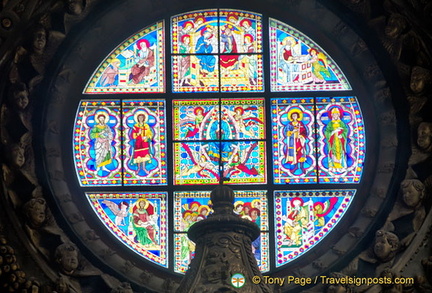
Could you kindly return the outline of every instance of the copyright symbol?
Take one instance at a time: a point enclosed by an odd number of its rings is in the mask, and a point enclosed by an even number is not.
[[[261,282],[261,278],[258,276],[253,276],[252,278],[252,282],[255,284],[259,284]]]

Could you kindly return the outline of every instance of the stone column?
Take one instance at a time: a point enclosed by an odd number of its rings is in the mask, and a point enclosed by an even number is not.
[[[256,224],[248,220],[241,218],[233,212],[234,193],[232,189],[221,184],[211,192],[211,200],[213,204],[214,213],[207,218],[191,226],[188,232],[188,237],[196,243],[195,257],[191,262],[190,266],[176,293],[239,292],[249,293],[256,292],[271,292],[270,288],[265,283],[254,284],[252,280],[254,276],[262,277],[252,252],[251,242],[260,236],[260,230]]]

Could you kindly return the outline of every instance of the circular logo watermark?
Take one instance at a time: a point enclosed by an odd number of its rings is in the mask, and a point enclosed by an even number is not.
[[[234,288],[240,288],[244,286],[246,281],[245,276],[239,273],[235,274],[231,277],[231,283]]]

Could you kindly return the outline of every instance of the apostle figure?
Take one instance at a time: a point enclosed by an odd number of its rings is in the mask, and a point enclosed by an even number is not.
[[[113,140],[114,136],[112,130],[107,124],[109,117],[108,113],[103,110],[97,110],[94,115],[97,123],[91,130],[90,134],[90,138],[94,140],[94,148],[96,159],[96,170],[100,170],[110,172],[106,166],[111,164],[113,156],[112,146],[111,144]]]
[[[307,131],[305,126],[301,120],[303,116],[302,111],[297,108],[293,108],[288,112],[288,116],[289,122],[285,128],[286,140],[286,148],[285,159],[286,163],[290,164],[292,168],[295,168],[297,165],[306,161],[306,149]]]
[[[330,171],[337,172],[341,172],[345,171],[347,167],[347,163],[346,159],[347,155],[347,142],[348,126],[340,119],[343,115],[343,111],[340,107],[336,106],[331,108],[329,112],[329,116],[331,120],[327,125],[324,131],[327,145],[328,149],[328,162]]]
[[[137,42],[137,46],[138,50],[135,60],[136,64],[132,67],[129,79],[135,84],[137,84],[143,81],[145,77],[149,75],[152,67],[154,66],[155,60],[154,52],[150,49],[150,45],[149,41],[145,39],[142,39]]]
[[[153,143],[154,132],[148,123],[148,114],[143,110],[138,110],[134,116],[136,122],[132,129],[132,139],[134,139],[133,148],[133,163],[138,166],[138,172],[142,170],[146,172],[150,171],[146,165],[151,162],[154,154]]]

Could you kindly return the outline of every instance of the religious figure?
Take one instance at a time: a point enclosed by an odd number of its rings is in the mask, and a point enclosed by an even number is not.
[[[102,110],[97,110],[94,115],[95,119],[97,123],[91,130],[90,134],[90,138],[94,141],[94,146],[96,165],[96,170],[100,170],[110,172],[106,166],[111,164],[113,156],[113,151],[111,143],[112,143],[114,136],[111,128],[107,124],[108,119],[109,121],[109,116],[107,112]]]
[[[301,55],[301,48],[300,46],[293,37],[288,36],[284,38],[281,42],[279,57],[279,66],[281,71],[285,74],[285,78],[284,83],[299,82],[299,66],[298,62]]]
[[[287,210],[287,215],[282,216],[282,218],[285,222],[284,227],[284,233],[289,246],[300,246],[302,243],[302,231],[303,227],[306,227],[308,219],[308,213],[305,206],[302,198],[295,197],[288,203],[292,206]]]
[[[137,241],[146,247],[149,247],[156,244],[156,238],[155,240],[156,233],[155,212],[153,204],[151,204],[149,200],[145,199],[140,199],[134,206],[132,212],[133,223],[133,227],[136,233]]]
[[[328,151],[328,160],[329,170],[335,172],[342,172],[346,170],[347,166],[346,158],[347,154],[347,141],[348,127],[341,119],[343,112],[342,108],[336,106],[331,108],[331,109],[328,113],[331,120],[327,125],[324,130]]]
[[[302,121],[303,115],[302,111],[298,108],[294,108],[288,111],[288,115],[289,123],[285,126],[284,132],[286,135],[286,145],[285,162],[289,164],[294,168],[299,165],[302,170],[302,165],[306,160],[306,153],[307,130],[305,126]]]
[[[237,44],[234,36],[232,31],[233,29],[232,25],[228,24],[224,27],[224,28],[221,35],[221,43],[223,47],[222,52],[223,53],[236,53],[238,52],[237,48]],[[239,56],[237,55],[221,55],[220,58],[220,65],[222,68],[229,69],[233,69],[234,67],[237,63]]]
[[[211,38],[213,37],[212,27],[207,26],[201,30],[201,38],[200,36],[195,47],[195,52],[198,54],[205,54],[212,53],[213,49]],[[212,55],[198,55],[199,62],[201,69],[202,74],[205,75],[214,71],[216,62],[216,57]]]
[[[154,132],[148,123],[148,113],[142,110],[140,110],[135,113],[134,117],[136,122],[132,129],[132,133],[131,134],[134,141],[133,146],[133,163],[138,166],[138,172],[141,170],[148,172],[147,164],[151,162],[154,155],[154,147],[152,142],[154,137]]]
[[[111,61],[111,62],[105,70],[102,75],[98,84],[102,87],[113,87],[118,86],[119,80],[119,74],[120,60],[116,58]]]
[[[126,201],[121,202],[117,204],[111,201],[107,200],[103,200],[102,202],[109,208],[114,215],[115,217],[114,221],[117,226],[124,226],[126,225],[125,220],[129,213],[128,211],[129,205]]]
[[[308,50],[309,54],[309,61],[307,62],[311,63],[312,67],[313,81],[318,84],[320,83],[324,83],[325,82],[325,78],[330,78],[331,76],[329,71],[327,68],[327,59],[325,55],[312,48]]]
[[[137,43],[138,52],[137,52],[135,60],[136,64],[131,68],[131,72],[129,78],[129,80],[135,84],[137,84],[143,81],[145,77],[149,75],[152,68],[155,64],[155,58],[153,50],[150,49],[150,45],[149,41],[145,39],[140,39]]]
[[[191,68],[190,69],[191,63],[191,56],[189,55],[181,55],[180,58],[180,85],[185,86],[190,86]],[[181,40],[179,52],[181,54],[190,54],[192,49],[191,44],[191,36],[188,34],[186,34],[181,36],[180,40]]]

